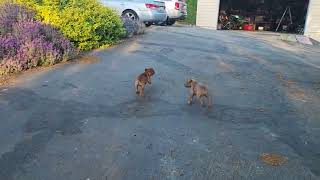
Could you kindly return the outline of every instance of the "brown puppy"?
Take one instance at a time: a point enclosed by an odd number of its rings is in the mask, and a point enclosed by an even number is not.
[[[154,69],[152,68],[146,68],[144,73],[141,74],[136,78],[135,83],[136,93],[140,95],[140,96],[144,96],[144,88],[147,83],[151,84],[151,78],[155,73]]]
[[[200,83],[193,79],[188,79],[185,84],[185,87],[190,88],[190,95],[188,99],[188,104],[192,104],[193,97],[196,96],[197,98],[200,102],[202,106],[205,106],[203,99],[203,97],[206,97],[208,102],[208,107],[211,107],[212,105],[212,100],[210,94],[209,96],[208,87],[205,85]]]

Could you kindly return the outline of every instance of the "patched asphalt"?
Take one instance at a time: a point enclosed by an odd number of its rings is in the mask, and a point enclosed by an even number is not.
[[[226,179],[261,180],[279,179],[283,180],[320,179],[320,62],[320,47],[280,41],[279,34],[230,31],[215,31],[191,27],[151,27],[144,35],[136,37],[112,48],[97,51],[79,60],[53,68],[21,75],[14,84],[0,87],[0,180],[124,180],[158,180],[169,179],[222,180]],[[207,84],[213,97],[213,108],[208,110],[196,103],[191,106],[187,105],[187,89],[183,86],[186,79],[191,77],[195,78]],[[153,67],[156,73],[152,80],[152,85],[146,87],[146,98],[136,97],[133,83],[136,76],[143,71],[145,67]],[[288,161],[280,166],[271,166],[261,161],[259,156],[263,153],[273,153],[287,157]]]

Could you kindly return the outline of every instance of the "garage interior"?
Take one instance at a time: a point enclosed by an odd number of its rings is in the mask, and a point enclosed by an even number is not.
[[[217,29],[226,30],[246,30],[251,31],[255,30],[266,31],[281,32],[299,34],[303,34],[308,10],[309,0],[220,0],[220,6]]]

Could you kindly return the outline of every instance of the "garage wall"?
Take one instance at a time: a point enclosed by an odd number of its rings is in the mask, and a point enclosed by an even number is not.
[[[220,0],[198,0],[197,7],[197,11],[196,24],[197,26],[206,27],[214,29],[217,29],[218,18],[219,10]]]
[[[309,3],[308,12],[305,27],[305,35],[317,40],[320,41],[320,0],[310,0]]]

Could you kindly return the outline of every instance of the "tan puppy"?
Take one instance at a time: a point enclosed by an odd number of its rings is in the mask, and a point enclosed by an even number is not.
[[[144,73],[141,74],[137,77],[135,81],[135,85],[136,93],[140,95],[140,96],[144,96],[144,88],[147,83],[151,84],[151,78],[155,73],[154,69],[152,68],[146,68]]]
[[[211,107],[212,105],[212,100],[210,94],[209,96],[208,87],[205,85],[200,83],[193,79],[188,79],[185,84],[185,87],[190,88],[190,95],[188,99],[188,104],[192,104],[193,97],[196,96],[197,98],[200,102],[202,106],[205,106],[203,99],[203,97],[206,97],[208,102],[208,107]]]

